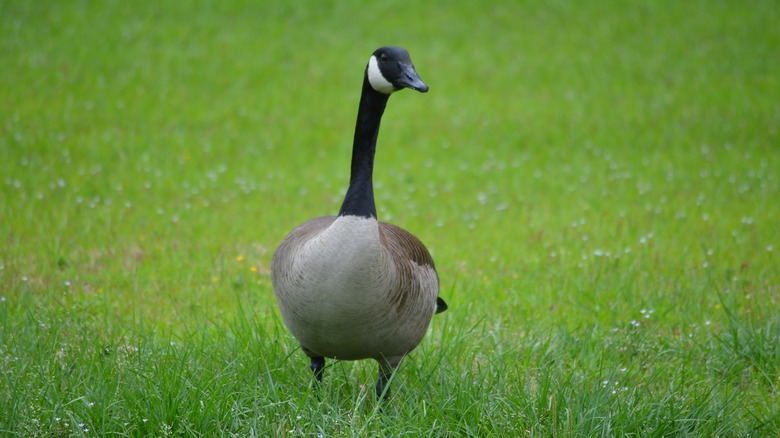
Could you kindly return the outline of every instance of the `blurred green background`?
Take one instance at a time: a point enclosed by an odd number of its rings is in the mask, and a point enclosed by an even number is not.
[[[318,215],[336,214],[348,182],[349,156],[363,69],[370,53],[381,44],[405,46],[431,92],[394,94],[382,122],[374,178],[379,219],[398,224],[420,237],[434,255],[453,325],[485,324],[502,328],[490,338],[441,347],[463,353],[518,342],[527,334],[562,328],[573,336],[596,332],[606,344],[614,330],[641,326],[649,338],[675,339],[703,329],[708,340],[719,338],[732,320],[763,328],[770,343],[778,339],[780,176],[780,5],[774,1],[536,1],[458,2],[34,1],[11,0],[0,3],[0,286],[3,352],[14,357],[37,357],[18,341],[32,324],[88,327],[86,338],[109,344],[125,337],[185,338],[193,332],[224,336],[223,324],[244,313],[258,326],[271,330],[278,325],[268,269],[274,248],[295,225]],[[770,383],[758,392],[775,394],[778,372],[771,347],[758,365]],[[299,354],[287,360],[304,368]]]
[[[566,301],[570,282],[557,277],[597,251],[616,255],[633,248],[637,258],[642,236],[652,234],[658,269],[676,276],[700,267],[710,246],[731,270],[745,262],[768,268],[766,246],[777,245],[777,195],[778,55],[777,6],[772,2],[589,2],[496,2],[492,4],[297,2],[162,2],[142,3],[104,2],[6,2],[2,12],[3,187],[4,283],[13,289],[23,274],[42,291],[67,277],[138,300],[142,313],[159,311],[159,301],[179,295],[217,302],[209,283],[241,254],[265,275],[273,248],[294,225],[314,216],[336,212],[346,186],[351,138],[364,60],[379,44],[405,45],[431,90],[426,96],[404,93],[392,99],[381,132],[375,179],[381,219],[397,223],[420,235],[437,258],[444,288],[481,276],[488,285],[503,281],[513,294],[498,297],[527,307],[549,302],[518,282],[563,281],[556,289]],[[650,292],[634,289],[626,293],[638,298]],[[159,295],[157,283],[172,283]]]

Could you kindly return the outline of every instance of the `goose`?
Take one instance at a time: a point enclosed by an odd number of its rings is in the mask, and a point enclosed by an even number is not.
[[[438,295],[439,279],[430,253],[417,237],[397,226],[377,220],[372,181],[375,151],[381,118],[391,94],[407,87],[424,93],[429,90],[416,71],[406,49],[399,47],[382,47],[373,52],[365,69],[353,143],[349,185],[337,216],[323,216],[312,219],[293,229],[274,252],[271,267],[272,286],[283,321],[310,360],[310,367],[317,383],[322,380],[325,358],[340,360],[374,359],[379,363],[379,376],[375,389],[378,398],[385,399],[389,393],[387,383],[404,357],[421,342],[435,313],[443,312],[448,306]]]

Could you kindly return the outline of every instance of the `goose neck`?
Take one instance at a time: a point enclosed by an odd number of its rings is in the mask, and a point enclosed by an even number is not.
[[[374,158],[381,119],[390,95],[379,93],[373,89],[366,78],[364,78],[354,136],[349,187],[339,213],[339,216],[351,215],[365,217],[377,217],[374,199],[372,179],[373,174]]]

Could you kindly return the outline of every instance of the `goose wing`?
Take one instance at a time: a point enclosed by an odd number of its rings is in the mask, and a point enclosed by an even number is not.
[[[418,266],[430,268],[434,274],[435,284],[428,285],[434,291],[436,298],[436,309],[435,313],[441,313],[447,309],[447,305],[445,301],[438,296],[439,284],[438,277],[433,259],[426,247],[416,236],[397,226],[389,223],[380,222],[379,227],[381,243],[392,256],[395,259],[401,262],[399,264],[401,268],[407,270],[406,273],[411,275],[411,262]]]

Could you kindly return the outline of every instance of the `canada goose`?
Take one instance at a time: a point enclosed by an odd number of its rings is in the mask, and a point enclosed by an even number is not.
[[[375,359],[379,364],[379,378],[375,389],[378,397],[386,396],[385,386],[404,356],[420,343],[434,314],[446,310],[447,305],[438,295],[439,284],[432,257],[424,245],[412,234],[396,226],[377,220],[372,183],[373,164],[380,121],[391,93],[409,87],[425,94],[429,89],[416,72],[407,50],[399,47],[381,47],[372,54],[365,71],[354,137],[349,187],[337,216],[324,216],[307,221],[290,232],[274,253],[271,268],[273,288],[284,323],[300,344],[304,353],[311,359],[310,366],[317,381],[321,381],[326,357],[341,360]]]

